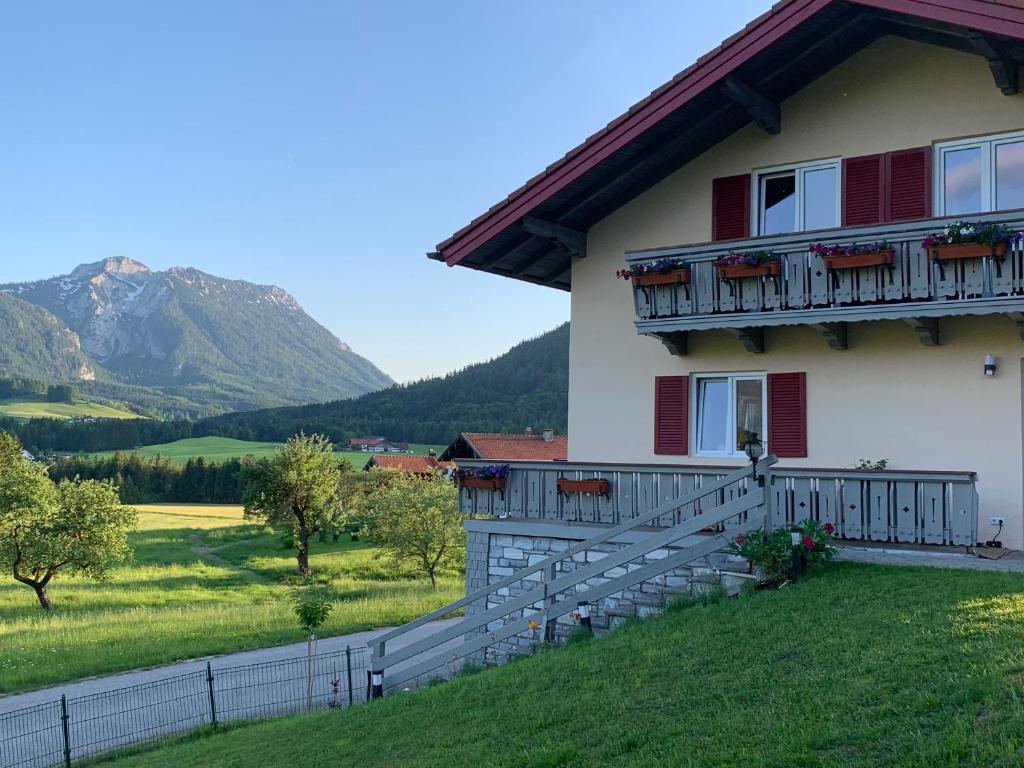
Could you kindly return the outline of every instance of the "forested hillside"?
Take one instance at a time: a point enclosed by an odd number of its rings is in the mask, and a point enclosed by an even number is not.
[[[565,324],[551,332],[522,343],[489,362],[473,365],[445,376],[397,386],[353,399],[311,405],[226,414],[193,422],[144,420],[69,425],[45,418],[24,422],[0,419],[0,429],[17,434],[25,446],[34,451],[97,451],[133,448],[142,445],[163,443],[190,437],[214,435],[248,440],[281,441],[300,431],[325,433],[337,444],[354,435],[373,434],[416,443],[446,444],[461,431],[519,432],[527,426],[537,429],[550,426],[564,433],[567,419],[569,324]]]

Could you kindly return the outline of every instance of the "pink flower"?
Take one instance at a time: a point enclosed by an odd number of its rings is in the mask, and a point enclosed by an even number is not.
[[[823,526],[824,533],[831,535],[835,529],[831,523],[827,522]]]
[[[808,550],[812,550],[814,547],[814,542],[813,538],[809,535],[805,535],[803,538],[803,543],[804,547]]]
[[[743,544],[745,538],[745,534],[741,532],[741,533],[737,534],[736,539],[736,543],[742,545],[742,542]]]

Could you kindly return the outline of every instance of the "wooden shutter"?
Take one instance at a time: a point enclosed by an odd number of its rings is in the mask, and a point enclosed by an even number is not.
[[[715,178],[712,183],[712,239],[715,241],[746,238],[750,236],[750,174],[745,174],[736,176]]]
[[[850,226],[876,224],[882,222],[885,216],[886,185],[885,180],[886,157],[883,153],[867,156],[844,158],[842,162],[842,226]]]
[[[894,221],[929,218],[932,214],[931,207],[931,169],[932,147],[920,147],[886,153],[886,221]]]
[[[688,451],[688,417],[689,413],[688,376],[660,376],[655,378],[655,384],[654,453],[661,455],[686,455]]]
[[[806,376],[804,372],[767,374],[768,423],[767,451],[781,458],[798,458],[807,456],[806,412]]]

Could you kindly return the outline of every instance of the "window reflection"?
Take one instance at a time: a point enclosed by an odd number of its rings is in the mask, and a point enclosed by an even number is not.
[[[982,151],[980,147],[971,147],[963,149],[947,151],[944,155],[944,190],[945,214],[950,215],[983,211],[982,198]]]
[[[726,444],[728,413],[728,381],[724,379],[702,379],[700,382],[698,424],[698,449],[703,452],[722,452],[726,450]]]
[[[803,206],[804,210],[804,229],[809,230],[826,228],[838,226],[837,215],[837,169],[832,167],[806,171],[804,175]]]
[[[796,228],[795,220],[796,206],[796,179],[795,174],[768,177],[763,180],[762,201],[762,234],[772,234],[793,232]]]
[[[747,440],[752,434],[757,434],[763,439],[761,435],[763,421],[762,380],[741,379],[736,381],[736,411],[735,418],[736,432],[734,449],[741,453]]]
[[[1024,141],[996,145],[996,210],[1005,210],[1024,208]]]

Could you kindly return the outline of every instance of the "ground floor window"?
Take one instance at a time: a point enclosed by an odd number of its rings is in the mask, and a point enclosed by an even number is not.
[[[724,374],[720,375],[700,375],[696,377],[696,395],[694,402],[695,445],[697,455],[729,457],[743,457],[743,444],[753,432],[763,440],[766,434],[766,378],[764,374]]]

